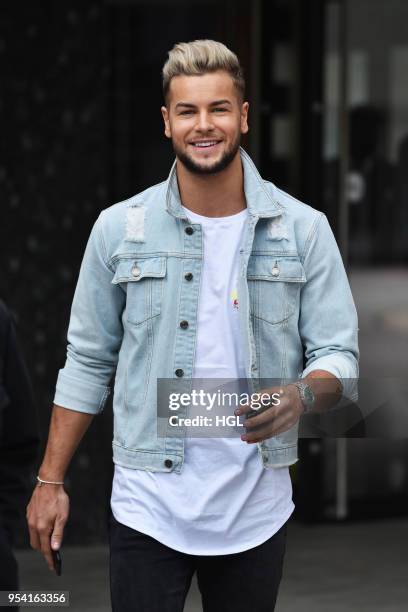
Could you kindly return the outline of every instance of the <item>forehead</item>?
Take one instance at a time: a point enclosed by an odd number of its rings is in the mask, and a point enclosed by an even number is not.
[[[203,105],[210,104],[213,100],[222,99],[228,99],[233,103],[237,98],[237,92],[232,77],[225,71],[217,71],[215,72],[192,76],[182,75],[173,77],[170,83],[169,92],[169,100],[172,106],[182,101],[183,102],[196,105]]]

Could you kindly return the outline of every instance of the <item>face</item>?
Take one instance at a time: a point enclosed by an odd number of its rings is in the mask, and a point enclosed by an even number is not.
[[[167,106],[162,108],[166,136],[171,139],[175,153],[179,161],[191,172],[202,175],[218,173],[227,167],[238,153],[241,135],[248,132],[247,118],[248,102],[242,103],[233,81],[229,74],[223,70],[198,76],[178,76],[171,79]]]

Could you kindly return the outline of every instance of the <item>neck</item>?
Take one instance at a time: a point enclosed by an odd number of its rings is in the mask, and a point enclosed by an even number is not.
[[[218,217],[234,215],[246,208],[246,203],[243,182],[243,171],[239,151],[227,168],[216,174],[202,175],[191,172],[177,159],[177,178],[181,201],[190,211],[209,217]]]

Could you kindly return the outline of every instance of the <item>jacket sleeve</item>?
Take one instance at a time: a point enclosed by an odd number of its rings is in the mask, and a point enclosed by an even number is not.
[[[301,377],[307,376],[312,370],[326,370],[338,378],[343,383],[343,396],[353,401],[357,399],[358,360],[359,356],[358,341],[358,325],[357,314],[343,262],[335,238],[325,215],[321,214],[317,220],[306,248],[306,252],[303,263],[306,275],[306,282],[301,291],[301,303],[299,329],[304,351],[305,368]]]
[[[103,211],[92,229],[85,251],[73,300],[67,337],[68,341],[66,362],[64,368],[59,371],[54,399],[54,403],[60,406],[82,412],[96,414],[102,411],[110,390],[110,383],[117,364],[119,349],[122,341],[123,331],[121,316],[124,308],[125,294],[119,286],[111,283],[114,274],[108,265],[108,259],[102,232]]]

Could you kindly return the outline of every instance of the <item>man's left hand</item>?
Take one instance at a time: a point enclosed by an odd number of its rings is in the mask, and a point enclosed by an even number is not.
[[[257,395],[266,394],[277,396],[279,393],[279,404],[268,407],[264,409],[260,409],[259,414],[250,417],[246,416],[253,410],[252,404],[242,405],[235,412],[236,415],[245,415],[245,420],[243,420],[243,424],[246,429],[246,433],[241,436],[241,440],[251,443],[257,443],[286,431],[296,424],[303,413],[304,409],[298,390],[294,385],[288,385],[283,387],[274,387],[261,390]]]

